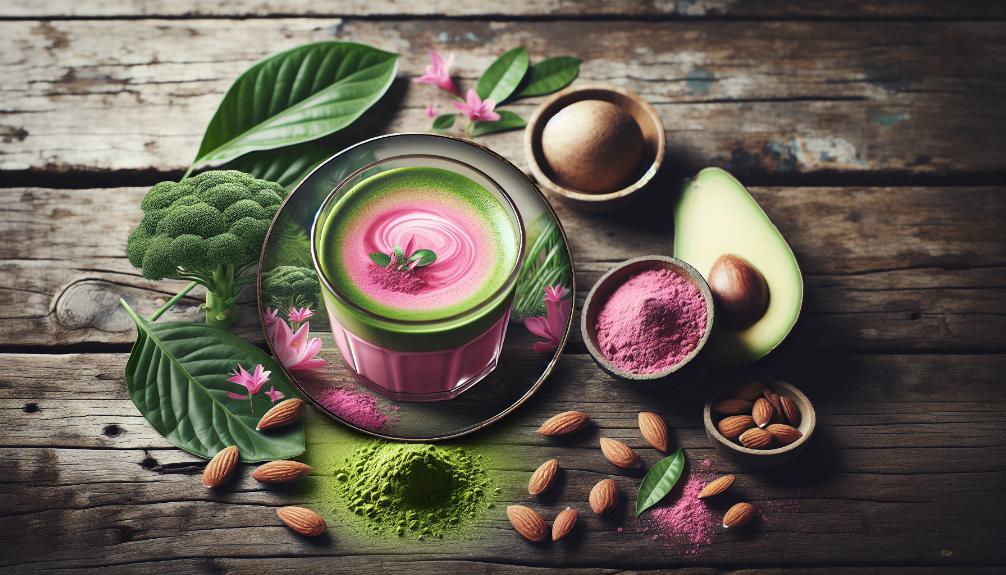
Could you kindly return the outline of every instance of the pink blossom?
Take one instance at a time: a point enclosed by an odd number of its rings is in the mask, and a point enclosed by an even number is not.
[[[567,320],[572,308],[572,299],[563,299],[569,293],[567,289],[561,285],[545,287],[546,316],[536,316],[525,319],[524,325],[532,334],[546,339],[546,341],[535,342],[532,347],[534,351],[544,353],[553,351],[557,349],[564,335]]]
[[[442,90],[455,94],[459,93],[450,75],[450,69],[453,65],[454,61],[454,55],[452,52],[445,61],[437,51],[431,49],[429,52],[431,63],[425,67],[425,73],[414,80],[417,83],[433,84]]]
[[[281,399],[286,395],[280,391],[275,389],[273,385],[265,393],[270,399],[272,403],[276,403],[276,402]]]
[[[425,112],[426,116],[431,119],[436,117],[439,105],[432,103],[426,107]]]
[[[246,388],[249,396],[254,395],[259,392],[264,385],[269,379],[270,371],[265,371],[263,365],[257,364],[250,375],[242,366],[238,365],[236,370],[232,373],[232,377],[226,381],[242,386]],[[244,399],[245,396],[238,395],[237,399]],[[229,396],[234,397],[229,392]]]
[[[302,323],[316,314],[311,309],[307,307],[301,308],[291,308],[288,313],[289,322],[296,324]]]
[[[491,99],[481,100],[477,93],[473,89],[469,89],[466,94],[466,102],[453,102],[454,106],[463,113],[472,121],[497,121],[501,119],[500,115],[494,111],[496,103]]]
[[[278,322],[282,322],[282,320],[279,316],[279,311],[275,308],[268,308],[264,319],[267,335],[271,340],[275,331],[275,324]]]
[[[304,322],[295,333],[291,329],[285,322],[278,322],[273,340],[274,350],[279,360],[286,368],[294,371],[312,369],[323,366],[326,362],[322,358],[316,357],[322,346],[322,341],[318,338],[310,338],[310,322]]]

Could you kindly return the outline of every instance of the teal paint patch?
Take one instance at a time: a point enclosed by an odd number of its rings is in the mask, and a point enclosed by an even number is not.
[[[891,113],[879,112],[871,115],[871,122],[878,125],[889,128],[894,126],[908,119],[910,115],[906,113]]]
[[[793,171],[796,163],[795,154],[791,146],[777,141],[771,141],[764,146],[763,151],[776,161],[778,173],[787,173]]]
[[[685,80],[686,90],[692,94],[701,95],[707,95],[710,91],[712,82],[716,82],[716,77],[707,69],[703,67],[699,67],[692,70],[686,75]]]

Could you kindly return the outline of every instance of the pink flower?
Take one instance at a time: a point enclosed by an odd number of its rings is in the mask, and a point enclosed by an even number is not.
[[[316,357],[322,345],[320,338],[310,338],[310,323],[306,322],[294,333],[285,322],[278,322],[275,334],[273,338],[273,344],[277,357],[286,368],[294,371],[312,369],[323,366],[325,362],[323,358]]]
[[[437,115],[437,111],[439,107],[437,104],[431,104],[426,107],[425,112],[426,116],[431,119],[435,118]]]
[[[244,399],[258,393],[264,385],[269,379],[270,371],[265,371],[263,365],[257,364],[250,375],[242,366],[238,365],[232,376],[226,381],[245,387],[247,391],[247,396],[235,394],[228,392],[228,396],[237,399]]]
[[[431,64],[426,66],[424,74],[414,80],[417,83],[433,84],[442,90],[446,91],[453,94],[458,94],[457,89],[450,75],[450,69],[453,65],[454,61],[454,55],[452,52],[445,61],[437,51],[431,49],[429,52]]]
[[[453,102],[453,105],[460,111],[466,114],[471,121],[495,121],[500,120],[501,116],[494,111],[495,103],[492,99],[481,100],[477,93],[473,89],[469,89],[466,94],[466,102]]]
[[[276,403],[278,400],[282,399],[285,395],[284,393],[278,390],[275,390],[274,386],[271,386],[265,393],[270,399],[272,403]]]
[[[288,313],[288,318],[291,323],[298,324],[303,322],[315,315],[313,311],[307,307],[302,308],[291,308]]]
[[[553,351],[557,349],[565,333],[566,322],[572,308],[572,299],[563,299],[569,293],[567,289],[561,285],[545,287],[546,317],[536,316],[525,319],[525,326],[532,334],[546,339],[546,341],[535,342],[532,347],[534,351],[544,353]]]
[[[282,322],[282,320],[279,316],[279,311],[276,309],[271,307],[267,309],[264,321],[268,338],[272,339],[275,331],[275,324],[278,322]]]

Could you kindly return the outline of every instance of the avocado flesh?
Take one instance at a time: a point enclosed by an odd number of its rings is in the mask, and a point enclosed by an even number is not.
[[[742,330],[729,329],[717,320],[703,354],[711,365],[730,367],[749,365],[770,352],[784,340],[798,319],[803,300],[803,281],[799,266],[788,243],[744,186],[725,170],[707,167],[687,183],[678,200],[675,210],[674,256],[689,263],[708,279],[713,263],[723,254],[733,254],[746,260],[764,276],[769,289],[769,305],[764,315],[752,325]]]

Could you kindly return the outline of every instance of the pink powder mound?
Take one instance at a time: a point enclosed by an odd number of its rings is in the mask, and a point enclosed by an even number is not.
[[[689,473],[688,478],[682,487],[680,482],[668,497],[672,505],[655,508],[651,515],[651,524],[649,529],[656,533],[653,539],[661,539],[686,546],[685,554],[691,556],[700,554],[704,545],[712,544],[713,536],[720,526],[720,517],[705,503],[696,497],[712,477],[703,473]]]
[[[400,271],[390,268],[382,268],[374,263],[368,270],[368,276],[371,281],[385,290],[407,294],[415,294],[426,288],[428,284],[421,275],[423,270],[407,271]]]
[[[366,430],[375,431],[382,429],[392,419],[380,409],[377,399],[369,394],[350,389],[330,388],[316,395],[315,399],[333,414],[350,423]]]
[[[632,373],[647,374],[668,369],[684,360],[696,348],[706,329],[706,301],[699,289],[684,277],[669,269],[654,269],[641,272],[633,276],[615,290],[604,304],[598,316],[595,328],[601,353],[619,368]]]

